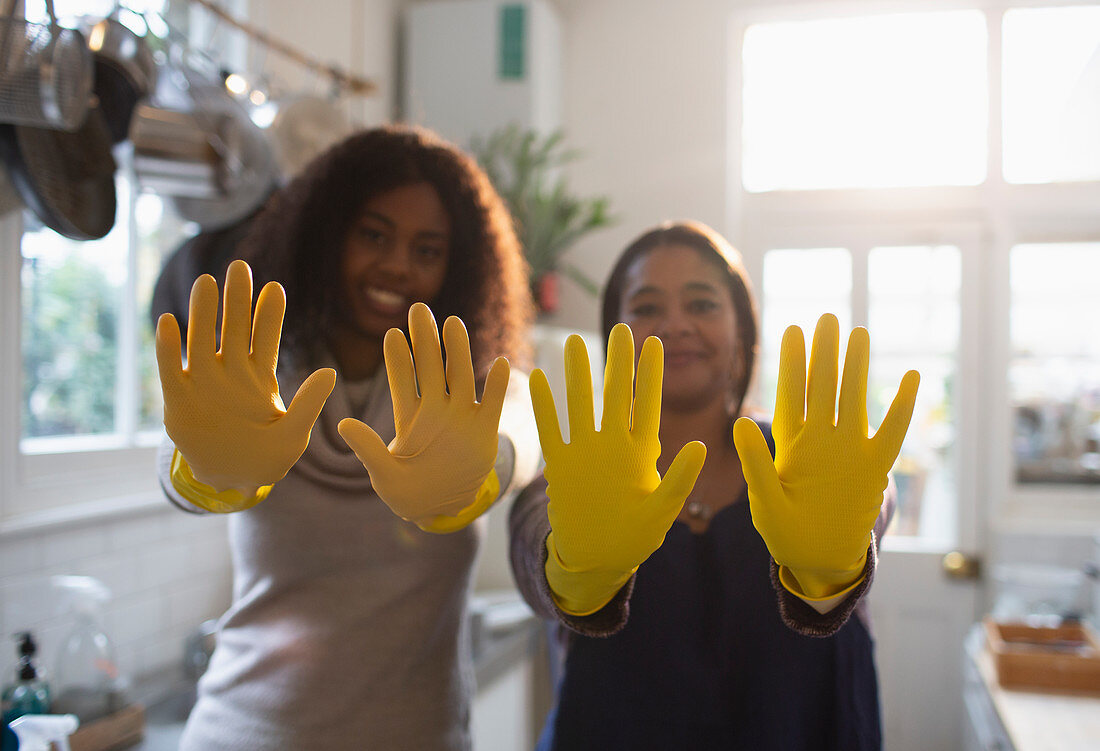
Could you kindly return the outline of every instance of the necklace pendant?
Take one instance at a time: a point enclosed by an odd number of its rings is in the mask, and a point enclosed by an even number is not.
[[[710,507],[698,501],[692,501],[687,504],[686,510],[689,516],[694,519],[704,521],[709,521],[713,513]]]

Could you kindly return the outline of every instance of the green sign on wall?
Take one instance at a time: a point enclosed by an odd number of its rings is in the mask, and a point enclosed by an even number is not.
[[[519,4],[501,5],[499,17],[500,21],[499,27],[500,33],[498,50],[499,60],[499,77],[504,80],[522,80],[525,76],[526,6]]]

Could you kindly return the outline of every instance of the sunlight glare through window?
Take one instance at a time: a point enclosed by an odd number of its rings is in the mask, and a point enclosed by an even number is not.
[[[749,192],[791,189],[979,184],[985,177],[987,141],[987,35],[984,15],[977,10],[873,16],[753,25],[745,33],[743,55],[743,184]]]
[[[1008,10],[1005,14],[1003,24],[1003,66],[1004,174],[1007,181],[1017,183],[1034,183],[1100,179],[1100,6]]]

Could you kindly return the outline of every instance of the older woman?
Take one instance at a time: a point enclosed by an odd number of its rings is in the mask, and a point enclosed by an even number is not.
[[[872,439],[866,436],[867,331],[857,328],[850,339],[837,412],[838,329],[836,317],[823,315],[814,337],[808,383],[801,330],[792,326],[784,337],[774,426],[740,416],[755,362],[758,322],[747,276],[735,252],[716,232],[698,223],[680,222],[648,230],[622,253],[605,286],[602,327],[609,340],[600,430],[593,423],[591,378],[583,340],[571,339],[565,347],[570,442],[563,443],[546,378],[536,369],[530,384],[547,467],[512,506],[512,567],[528,602],[564,634],[564,662],[555,706],[543,734],[540,749],[644,749],[861,750],[881,747],[877,682],[865,598],[875,570],[877,545],[893,508],[887,473],[900,449],[915,399],[917,374],[907,374],[890,412]]]

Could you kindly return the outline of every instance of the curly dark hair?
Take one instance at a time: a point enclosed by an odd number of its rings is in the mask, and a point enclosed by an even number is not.
[[[346,236],[365,201],[394,189],[420,182],[430,183],[436,190],[451,220],[450,254],[443,286],[437,298],[429,302],[439,323],[452,314],[461,318],[468,328],[475,370],[482,375],[497,356],[506,355],[515,366],[528,367],[530,355],[526,336],[533,314],[525,261],[507,207],[474,159],[426,129],[408,126],[387,126],[357,132],[313,160],[299,175],[270,200],[253,223],[241,247],[243,257],[254,267],[257,289],[270,280],[281,282],[287,293],[287,311],[284,324],[284,348],[314,365],[323,336],[341,316],[340,302],[332,291],[339,289],[340,263]]]
[[[605,339],[609,336],[611,329],[620,319],[621,300],[626,274],[635,261],[657,248],[678,245],[690,247],[719,272],[730,294],[736,316],[739,343],[743,349],[745,368],[738,383],[732,385],[731,402],[731,418],[737,417],[741,412],[754,375],[759,333],[758,313],[750,279],[739,254],[719,233],[703,223],[694,221],[665,222],[645,232],[631,243],[620,255],[611,271],[604,288],[602,304],[602,328]]]

